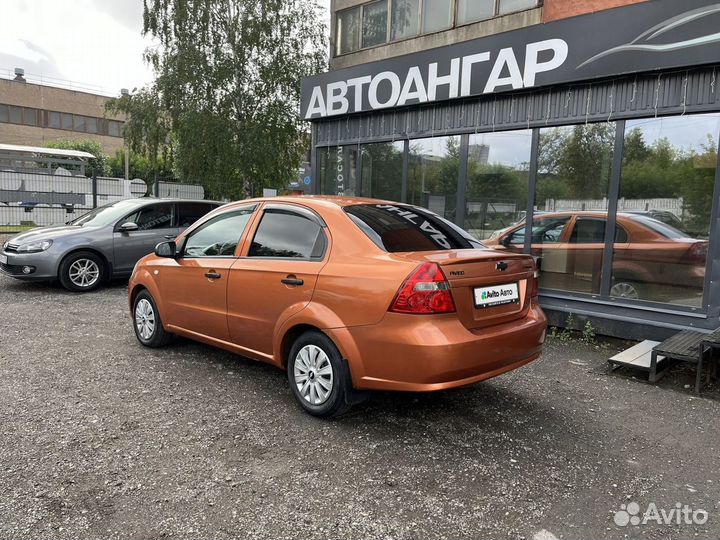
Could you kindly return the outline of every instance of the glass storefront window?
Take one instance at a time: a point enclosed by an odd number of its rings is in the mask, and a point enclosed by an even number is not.
[[[363,8],[362,35],[362,47],[370,47],[382,44],[387,41],[387,0],[380,0],[370,4],[366,4]]]
[[[532,130],[492,133],[471,135],[469,139],[466,198],[466,209],[463,227],[480,240],[497,239],[508,229],[519,223],[524,223],[527,207],[529,168],[532,140]],[[519,251],[523,250],[524,228],[520,231],[523,235],[519,245]],[[515,233],[513,247],[520,238]]]
[[[349,53],[358,50],[360,45],[361,11],[360,6],[354,8],[348,9],[337,13],[336,24],[336,54],[340,55]]]
[[[318,149],[320,185],[320,193],[326,195],[354,196],[358,195],[357,169],[358,145],[349,145],[324,148]]]
[[[410,152],[408,160],[407,203],[424,207],[449,220],[454,221],[456,213],[457,195],[457,189],[460,167],[460,137],[455,136],[413,140],[410,141]]]
[[[608,191],[611,178],[616,127],[614,123],[594,124],[540,129],[536,196],[536,210],[533,217],[531,245],[533,254],[542,257],[541,287],[549,289],[597,294],[600,290],[608,201]],[[509,248],[514,244],[512,235],[524,227],[524,222],[499,236],[498,243]]]
[[[414,36],[419,33],[420,7],[420,0],[394,0],[392,3],[391,26],[391,40],[398,40]]]
[[[713,196],[717,164],[717,143],[720,130],[720,114],[689,116],[631,120],[626,123],[624,150],[617,223],[627,231],[627,238],[614,244],[611,293],[613,297],[661,302],[701,308],[703,296]]]
[[[458,0],[458,24],[466,24],[495,17],[495,0]]]
[[[402,186],[402,157],[404,149],[404,142],[368,144],[362,146],[362,159],[361,163],[362,171],[362,196],[395,201],[400,201]]]
[[[453,0],[423,0],[423,33],[432,33],[447,29],[452,26],[452,18],[454,5]]]

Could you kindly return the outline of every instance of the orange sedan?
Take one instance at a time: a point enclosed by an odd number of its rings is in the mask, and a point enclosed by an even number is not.
[[[470,385],[522,366],[538,358],[545,338],[546,319],[537,302],[537,274],[533,257],[490,250],[460,228],[425,209],[387,201],[325,197],[284,197],[249,200],[226,205],[204,217],[173,241],[163,243],[136,265],[129,284],[129,299],[135,333],[141,345],[160,347],[174,334],[210,344],[285,369],[297,402],[310,414],[323,417],[338,415],[364,395],[364,390],[435,391]]]

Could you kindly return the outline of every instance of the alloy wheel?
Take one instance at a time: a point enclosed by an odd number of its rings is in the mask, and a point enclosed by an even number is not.
[[[637,300],[640,296],[637,288],[634,284],[627,282],[620,282],[613,285],[610,292],[611,296],[621,298]]]
[[[93,260],[81,258],[72,263],[68,271],[68,276],[71,282],[76,286],[82,288],[88,288],[94,285],[98,280],[100,276],[100,270],[98,264]]]
[[[332,393],[334,381],[334,375],[332,365],[328,356],[322,349],[315,345],[310,344],[303,347],[296,356],[294,366],[294,377],[299,392],[303,399],[312,405],[318,406],[326,402]]]

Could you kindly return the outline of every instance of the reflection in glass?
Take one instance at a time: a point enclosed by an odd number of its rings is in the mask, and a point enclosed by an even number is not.
[[[391,29],[391,40],[399,40],[417,35],[419,31],[419,14],[420,0],[394,0],[392,4]]]
[[[504,14],[523,10],[530,9],[538,5],[538,0],[499,0],[499,14]]]
[[[463,227],[480,240],[498,237],[502,231],[515,224],[524,221],[527,208],[527,197],[532,134],[530,130],[471,135],[469,140],[465,221]]]
[[[360,25],[360,7],[349,9],[337,13],[336,47],[338,55],[349,53],[359,49]]]
[[[453,4],[452,0],[423,0],[423,33],[432,33],[450,28],[452,24],[452,16]]]
[[[387,40],[387,0],[380,0],[371,4],[366,4],[363,9],[362,36],[362,47],[369,47],[384,44]]]
[[[402,156],[404,149],[404,142],[391,143],[366,144],[362,146],[362,196],[395,201],[400,201],[402,186]]]
[[[408,162],[408,176],[407,203],[424,207],[453,222],[456,214],[457,185],[459,177],[460,163],[460,137],[439,137],[426,139],[411,140]]]
[[[466,24],[495,17],[495,0],[458,0],[458,24]]]
[[[617,222],[627,230],[628,237],[624,243],[616,240],[614,251],[611,296],[701,307],[703,292],[714,187],[717,164],[717,139],[720,128],[720,114],[701,115],[627,121],[626,125],[624,154]]]
[[[319,160],[320,193],[326,195],[354,196],[358,194],[357,169],[358,149],[356,145],[322,148],[318,150]]]
[[[536,210],[533,220],[532,253],[542,257],[541,287],[551,289],[599,294],[600,287],[608,202],[607,198],[612,169],[616,128],[614,123],[594,124],[541,129],[538,153],[538,174],[536,192]],[[507,242],[508,235],[499,238],[500,243]]]

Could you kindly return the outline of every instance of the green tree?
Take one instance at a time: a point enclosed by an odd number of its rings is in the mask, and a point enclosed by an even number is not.
[[[154,85],[109,101],[106,106],[107,110],[115,114],[121,114],[125,115],[124,136],[130,148],[130,168],[133,169],[133,160],[139,157],[143,160],[142,167],[144,176],[138,177],[148,180],[172,164],[172,148],[171,123],[170,118],[163,106],[158,88]],[[114,171],[120,176],[124,177],[124,162],[121,171]],[[121,151],[124,159],[124,151]]]
[[[294,177],[305,150],[304,124],[298,115],[301,78],[326,68],[325,31],[317,2],[304,0],[144,0],[144,33],[158,41],[159,47],[147,50],[146,58],[158,75],[154,84],[135,95],[114,101],[120,111],[129,114],[127,136],[132,148],[145,150],[149,157],[161,155],[166,148],[171,155],[174,170],[181,180],[202,183],[212,198],[237,198],[264,187],[281,188]]]
[[[88,159],[88,166],[85,171],[86,176],[91,177],[95,172],[99,176],[106,176],[110,174],[110,169],[108,165],[108,158],[99,142],[87,139],[62,139],[49,142],[45,145],[50,148],[69,150],[74,150],[88,152],[96,157],[93,159]]]

